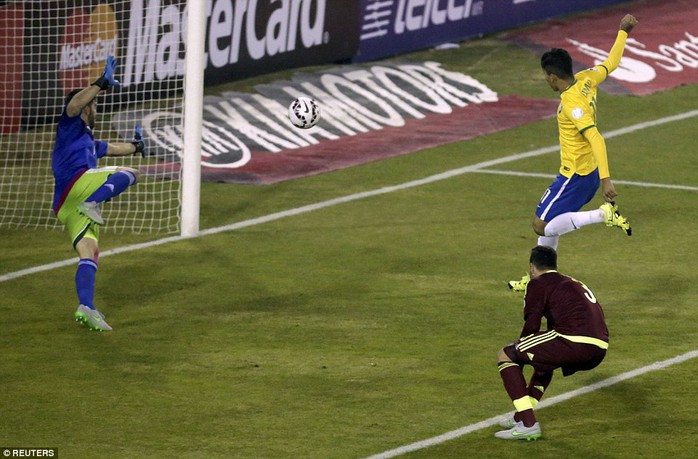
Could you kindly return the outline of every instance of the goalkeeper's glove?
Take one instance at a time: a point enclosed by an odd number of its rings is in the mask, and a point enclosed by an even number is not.
[[[147,155],[145,143],[142,137],[141,125],[136,125],[134,136],[131,142],[134,146],[135,150],[134,154],[140,153],[144,159]]]
[[[119,86],[120,82],[114,78],[114,74],[116,70],[117,63],[115,58],[110,54],[107,58],[106,64],[103,73],[93,84],[97,86],[102,90],[106,90],[113,86]]]

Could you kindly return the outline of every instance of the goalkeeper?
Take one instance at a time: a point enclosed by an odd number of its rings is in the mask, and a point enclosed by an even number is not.
[[[106,156],[126,156],[140,153],[145,157],[145,146],[138,126],[133,140],[129,142],[110,143],[94,140],[93,133],[97,111],[96,97],[99,93],[120,84],[115,78],[116,62],[113,56],[109,56],[103,73],[90,87],[74,90],[68,94],[63,111],[59,119],[52,159],[52,166],[55,182],[53,209],[58,218],[66,227],[79,260],[75,281],[79,305],[75,313],[75,319],[92,330],[103,331],[112,330],[94,304],[95,277],[98,265],[98,251],[99,227],[103,222],[99,204],[117,196],[139,180],[139,173],[136,169],[125,167],[109,167],[97,168],[97,159]]]

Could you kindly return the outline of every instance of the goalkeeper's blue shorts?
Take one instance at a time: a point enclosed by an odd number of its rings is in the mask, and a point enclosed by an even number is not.
[[[542,220],[548,222],[556,216],[569,212],[577,212],[586,204],[591,201],[598,189],[600,184],[598,169],[596,169],[591,173],[584,176],[574,174],[569,178],[559,174],[543,195],[536,208],[536,215]]]

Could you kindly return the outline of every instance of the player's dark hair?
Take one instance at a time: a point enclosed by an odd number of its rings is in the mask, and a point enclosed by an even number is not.
[[[554,248],[546,246],[539,246],[532,248],[529,262],[540,270],[548,269],[557,270],[557,254]]]
[[[544,71],[549,74],[553,74],[563,79],[569,79],[574,77],[573,71],[572,58],[566,50],[558,48],[554,48],[544,53],[541,57],[541,66]]]
[[[74,97],[76,95],[80,92],[81,92],[83,88],[79,88],[71,91],[68,94],[65,99],[64,103],[64,107],[66,107]]]

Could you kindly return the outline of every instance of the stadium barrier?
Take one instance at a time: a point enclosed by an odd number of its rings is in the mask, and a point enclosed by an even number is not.
[[[108,95],[107,102],[117,104],[168,96],[183,90],[179,82],[184,75],[187,5],[185,0],[164,1],[156,0],[86,0],[75,6],[66,6],[66,2],[50,0],[39,2],[11,2],[0,7],[0,25],[5,25],[0,34],[0,50],[4,60],[0,78],[3,99],[12,103],[12,110],[0,111],[0,128],[4,134],[55,122],[64,95],[74,88],[85,86],[100,74],[108,53],[119,58],[118,76],[122,84]],[[299,2],[274,2],[262,0],[207,0],[206,5],[205,41],[206,49],[204,85],[215,85],[284,69],[347,61],[357,54],[358,47],[359,3],[340,0],[303,0]]]
[[[505,30],[549,18],[602,7],[622,2],[626,0],[501,0],[362,0],[360,36],[360,47],[353,61],[364,62],[424,49],[445,43],[463,40]]]
[[[351,61],[364,62],[492,33],[548,18],[619,3],[623,0],[492,0],[365,0],[348,2],[341,0],[303,0],[296,2],[274,2],[262,0],[206,0],[206,55],[204,85],[214,85],[290,68]],[[9,133],[55,121],[63,96],[74,87],[83,86],[98,74],[108,53],[119,55],[122,86],[109,95],[115,103],[167,96],[182,89],[182,85],[161,83],[181,79],[184,73],[187,2],[183,0],[167,2],[156,0],[85,0],[75,7],[66,7],[62,1],[27,2],[8,2],[0,8],[0,23],[5,25],[0,34],[0,55],[4,56],[4,69],[0,74],[0,85],[7,108],[0,113],[0,132]]]

